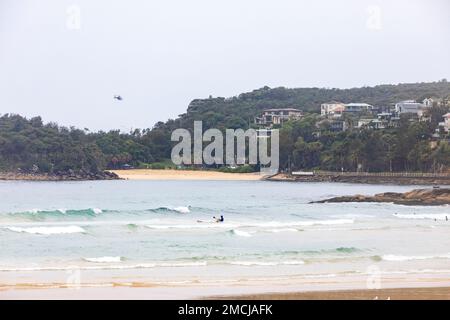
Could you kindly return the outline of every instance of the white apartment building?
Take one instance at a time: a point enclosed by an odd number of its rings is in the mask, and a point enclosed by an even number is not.
[[[361,113],[371,111],[373,108],[373,106],[369,104],[365,103],[348,103],[350,104],[345,104],[345,108],[344,112],[349,113]]]
[[[408,113],[413,113],[418,115],[420,110],[424,108],[424,105],[415,101],[416,100],[404,100],[406,101],[402,101],[395,104],[395,111],[398,115]]]

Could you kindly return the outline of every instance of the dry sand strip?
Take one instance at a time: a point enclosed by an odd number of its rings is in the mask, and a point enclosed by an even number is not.
[[[361,290],[347,290],[325,291],[303,292],[281,293],[268,293],[234,296],[229,296],[209,297],[205,299],[220,299],[243,300],[450,300],[450,287],[431,287],[429,288],[423,287],[421,288],[395,288],[391,289]]]
[[[244,181],[259,180],[264,176],[259,173],[226,173],[214,171],[190,170],[164,170],[142,169],[131,169],[127,170],[110,170],[122,179],[135,180],[228,180],[233,181],[242,180]]]

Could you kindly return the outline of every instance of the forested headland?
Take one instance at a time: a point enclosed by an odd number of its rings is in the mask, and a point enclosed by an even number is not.
[[[285,123],[280,129],[280,164],[282,169],[316,169],[336,171],[354,171],[358,169],[370,172],[391,171],[401,171],[442,172],[450,169],[450,146],[448,137],[437,140],[432,137],[443,114],[449,112],[448,104],[430,108],[430,122],[411,121],[406,117],[401,119],[398,128],[379,130],[351,128],[347,131],[333,132],[325,126],[320,126],[320,105],[329,101],[354,102],[364,102],[378,106],[385,105],[408,99],[421,100],[428,97],[450,98],[450,83],[446,81],[429,83],[386,85],[348,89],[302,88],[295,89],[266,87],[230,98],[214,97],[193,100],[189,105],[186,112],[175,119],[157,123],[151,128],[137,129],[132,132],[122,132],[118,130],[92,132],[72,127],[68,128],[51,122],[46,123],[39,117],[27,119],[13,113],[5,113],[0,116],[0,172],[44,173],[57,175],[69,173],[94,174],[126,165],[137,167],[164,167],[168,162],[173,144],[170,138],[173,130],[179,128],[193,129],[193,121],[203,120],[203,129],[249,128],[254,127],[253,120],[264,109],[289,107],[304,110],[305,117]]]

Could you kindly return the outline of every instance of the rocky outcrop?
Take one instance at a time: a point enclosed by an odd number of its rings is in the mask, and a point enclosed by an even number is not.
[[[450,204],[450,188],[437,188],[435,189],[417,189],[404,193],[399,193],[389,192],[377,194],[373,196],[356,195],[352,196],[341,196],[314,202],[312,203],[321,203],[344,202],[385,202],[404,205],[439,205]]]
[[[0,180],[16,180],[39,181],[75,181],[98,180],[115,180],[120,179],[118,175],[112,172],[106,171],[93,172],[79,171],[67,170],[69,171],[60,172],[51,174],[47,173],[34,173],[12,172],[0,172]]]

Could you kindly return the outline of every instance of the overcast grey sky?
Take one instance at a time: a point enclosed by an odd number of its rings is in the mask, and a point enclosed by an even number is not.
[[[450,77],[450,0],[390,0],[386,1],[346,0],[337,1],[261,0],[162,0],[158,1],[130,0],[0,0],[0,113],[17,113],[27,116],[41,115],[44,120],[94,129],[123,129],[151,127],[156,121],[175,117],[184,112],[192,99],[212,96],[231,96],[265,86],[308,87],[314,86],[347,88],[388,83],[434,81]],[[113,94],[121,94],[125,100],[120,102],[113,99]]]

